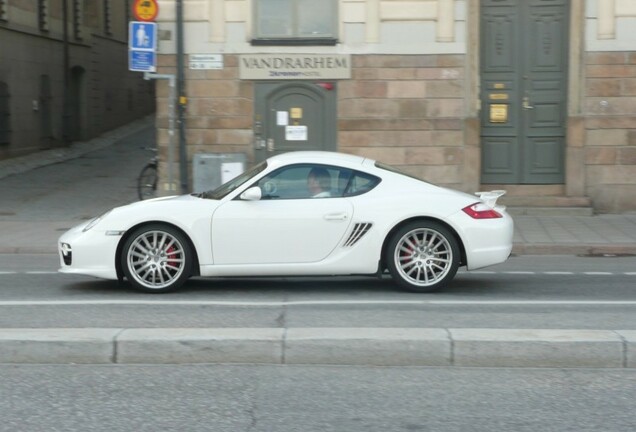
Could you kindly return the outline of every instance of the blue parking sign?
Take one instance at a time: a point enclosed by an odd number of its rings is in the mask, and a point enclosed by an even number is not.
[[[131,21],[129,24],[129,50],[150,51],[156,51],[157,37],[157,24],[153,22],[147,22]]]

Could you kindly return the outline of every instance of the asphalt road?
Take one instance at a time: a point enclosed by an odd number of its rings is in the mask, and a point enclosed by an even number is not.
[[[138,293],[115,282],[55,273],[59,263],[56,255],[0,255],[0,328],[93,327],[155,327],[406,327],[465,328],[636,329],[636,257],[603,257],[531,256],[513,257],[507,263],[480,271],[459,273],[451,286],[440,292],[424,294],[402,292],[388,279],[360,278],[193,279],[179,292],[163,295]]]
[[[394,367],[246,366],[201,365],[161,366],[17,366],[0,366],[0,392],[1,432],[30,431],[109,431],[127,431],[304,432],[398,432],[402,431],[477,432],[509,431],[522,432],[552,432],[577,431],[630,432],[636,429],[636,417],[633,412],[636,395],[636,370],[558,369],[495,369]]]

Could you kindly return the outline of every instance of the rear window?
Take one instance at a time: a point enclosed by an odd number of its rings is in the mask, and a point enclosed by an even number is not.
[[[423,182],[423,183],[432,184],[432,183],[422,180],[422,179],[410,174],[406,173],[395,167],[386,164],[381,162],[376,161],[375,164],[376,167],[385,170],[417,180]]]

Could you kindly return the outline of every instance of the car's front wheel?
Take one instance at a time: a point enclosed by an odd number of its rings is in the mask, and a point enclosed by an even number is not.
[[[121,260],[121,266],[128,281],[138,290],[155,293],[166,292],[179,288],[192,274],[193,253],[188,240],[179,230],[167,225],[155,224],[141,227],[134,231],[126,240],[122,249]]]
[[[459,245],[453,234],[441,224],[433,221],[416,221],[403,226],[394,233],[389,242],[385,257],[386,262],[392,277],[398,285],[410,291],[425,292],[440,289],[453,279],[459,266]]]

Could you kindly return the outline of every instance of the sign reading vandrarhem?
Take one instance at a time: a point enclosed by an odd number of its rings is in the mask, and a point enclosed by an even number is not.
[[[306,79],[310,80],[331,79],[351,79],[351,59],[349,55],[292,54],[254,54],[252,55],[241,55],[239,61],[240,79],[247,80],[293,80]]]

